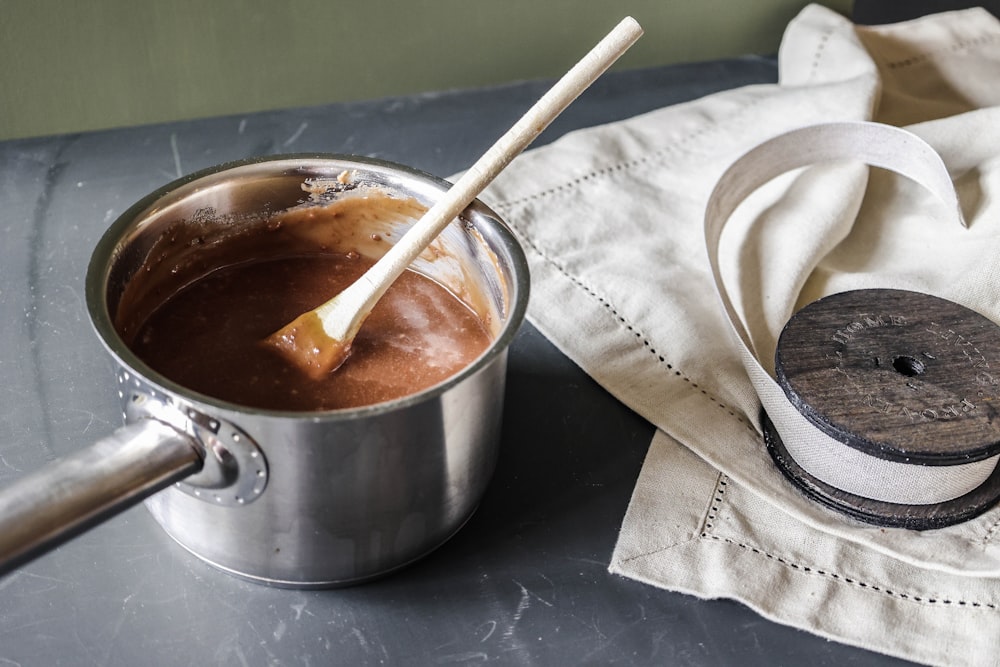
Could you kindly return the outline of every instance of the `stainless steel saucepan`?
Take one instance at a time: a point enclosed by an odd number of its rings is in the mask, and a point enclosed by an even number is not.
[[[496,336],[487,351],[460,373],[441,384],[402,399],[355,409],[307,413],[253,409],[200,395],[159,375],[130,351],[115,326],[123,295],[137,274],[172,259],[150,255],[164,252],[164,237],[188,226],[247,224],[300,203],[327,183],[329,196],[360,183],[429,204],[449,187],[444,181],[401,165],[350,156],[297,155],[256,159],[212,168],[172,182],[136,203],[109,228],[94,250],[86,279],[87,307],[97,334],[117,364],[117,384],[125,426],[98,442],[0,490],[0,572],[5,572],[142,499],[164,530],[197,557],[233,574],[272,585],[295,587],[326,587],[360,582],[395,570],[433,550],[458,530],[474,511],[494,470],[498,447],[508,347],[523,318],[528,298],[528,272],[523,252],[505,224],[481,202],[474,202],[439,238],[448,261],[424,261],[417,269],[445,284],[460,278],[465,288],[484,296]],[[167,270],[160,286],[154,270],[143,278],[152,289],[171,290]],[[351,173],[351,186],[344,186],[344,173]]]

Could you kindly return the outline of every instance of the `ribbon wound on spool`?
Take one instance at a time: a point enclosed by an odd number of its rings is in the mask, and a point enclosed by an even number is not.
[[[954,187],[940,156],[921,139],[902,129],[868,121],[814,125],[780,135],[747,152],[724,173],[709,199],[705,221],[706,244],[715,284],[745,367],[762,405],[762,426],[769,451],[784,474],[811,498],[856,518],[875,524],[920,529],[940,527],[971,518],[992,506],[1000,496],[1000,419],[995,410],[1000,384],[989,372],[1000,360],[1000,328],[979,314],[938,297],[899,290],[862,290],[825,297],[792,316],[779,342],[775,364],[780,384],[763,369],[751,339],[728,294],[719,267],[719,242],[726,222],[742,201],[761,185],[792,169],[833,160],[855,160],[894,171],[923,185],[945,204],[957,223],[964,224]]]

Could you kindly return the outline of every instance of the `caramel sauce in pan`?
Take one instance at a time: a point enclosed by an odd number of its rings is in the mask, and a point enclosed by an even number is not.
[[[335,371],[319,379],[311,378],[262,341],[301,314],[316,307],[356,280],[373,262],[355,252],[299,254],[244,262],[216,269],[173,294],[152,311],[131,337],[130,347],[147,364],[166,377],[194,391],[245,406],[278,410],[315,411],[357,407],[392,400],[434,386],[468,365],[490,345],[491,337],[483,321],[453,294],[431,279],[409,270],[399,277],[373,310],[352,345],[348,359]]]

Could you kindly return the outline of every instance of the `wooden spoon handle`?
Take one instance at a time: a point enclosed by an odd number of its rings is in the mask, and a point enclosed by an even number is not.
[[[393,247],[356,281],[329,301],[302,315],[264,341],[316,379],[336,369],[346,359],[355,336],[375,305],[392,283],[448,224],[477,197],[480,192],[574,100],[642,35],[642,29],[634,19],[626,17],[582,59],[561,78],[515,125],[496,141]]]
[[[350,341],[367,315],[391,284],[447,225],[477,197],[479,193],[569,105],[642,36],[642,28],[632,17],[626,17],[582,59],[573,67],[467,170],[458,180],[396,244],[357,281],[338,296],[316,309],[328,336],[341,341]],[[354,312],[354,317],[344,317],[350,310]]]

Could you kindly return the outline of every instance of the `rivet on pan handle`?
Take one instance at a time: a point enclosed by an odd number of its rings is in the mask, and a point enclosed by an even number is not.
[[[150,417],[171,425],[177,429],[194,437],[203,452],[203,466],[200,471],[175,484],[178,489],[192,496],[215,505],[237,507],[253,502],[263,493],[268,481],[268,468],[266,459],[253,439],[236,425],[200,411],[189,405],[181,405],[176,399],[164,394],[148,383],[126,371],[120,371],[118,379],[125,423],[133,423]]]

